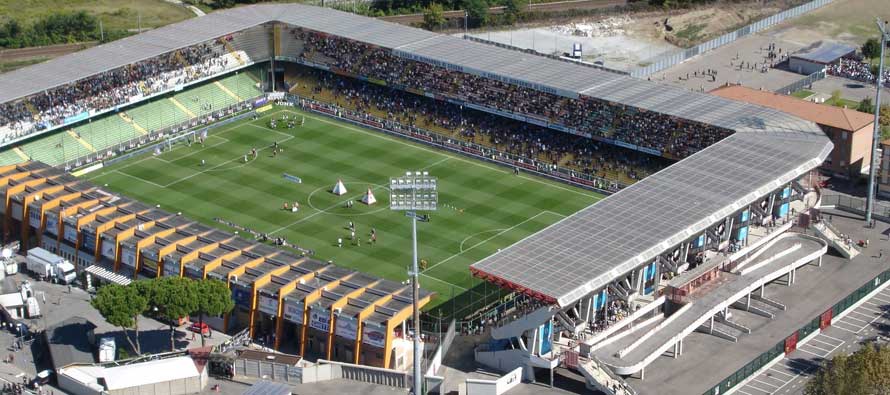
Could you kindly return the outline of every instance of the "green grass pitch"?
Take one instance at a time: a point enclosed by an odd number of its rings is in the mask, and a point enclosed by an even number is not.
[[[418,224],[419,256],[428,263],[421,276],[421,286],[439,294],[431,306],[442,303],[478,283],[471,278],[467,266],[603,198],[599,194],[529,175],[514,176],[511,170],[312,114],[276,108],[256,120],[244,120],[213,130],[203,146],[180,144],[158,156],[149,154],[106,167],[86,176],[98,184],[172,212],[180,212],[207,224],[232,231],[212,220],[215,216],[273,236],[285,237],[289,242],[315,251],[316,258],[397,281],[405,281],[411,260],[411,224],[403,213],[389,211],[387,185],[391,176],[403,175],[406,170],[424,170],[439,178],[439,210],[431,214],[431,222]],[[269,119],[287,114],[305,117],[305,124],[288,130],[280,122],[276,130],[269,129]],[[349,193],[338,197],[329,192],[339,178],[343,180]],[[358,202],[369,187],[379,202],[371,207]],[[350,243],[347,222],[354,221],[361,246]],[[283,203],[300,202],[298,213],[283,210]],[[273,158],[270,146],[276,140],[284,150]],[[301,185],[283,178],[283,172],[303,178]],[[368,244],[371,227],[377,229],[377,244]],[[253,147],[260,149],[257,158],[242,159]],[[347,200],[356,200],[353,208],[344,207]],[[337,238],[344,238],[343,247],[338,247]]]

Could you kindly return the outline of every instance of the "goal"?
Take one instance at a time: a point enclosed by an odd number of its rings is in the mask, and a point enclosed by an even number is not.
[[[173,150],[177,144],[188,145],[196,141],[196,131],[189,131],[182,134],[175,136],[170,137],[166,139],[165,145],[166,150],[169,151]]]

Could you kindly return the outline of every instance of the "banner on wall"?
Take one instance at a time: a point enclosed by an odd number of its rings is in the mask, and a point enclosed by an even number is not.
[[[324,310],[318,309],[310,309],[309,326],[320,331],[325,332],[330,332],[330,312]]]
[[[101,245],[101,254],[105,257],[111,259],[115,258],[115,240],[110,240],[103,238]]]
[[[344,316],[337,316],[336,324],[335,335],[345,338],[349,340],[355,340],[357,336],[358,321],[352,317]]]
[[[369,345],[374,347],[381,348],[385,347],[386,337],[386,328],[375,324],[366,323],[363,325],[362,336],[362,342]]]
[[[263,312],[270,315],[277,316],[278,312],[278,300],[274,298],[268,297],[260,294],[258,297],[258,309]]]
[[[283,308],[283,315],[285,319],[292,322],[296,324],[303,324],[303,304],[298,302],[293,302],[285,301]]]

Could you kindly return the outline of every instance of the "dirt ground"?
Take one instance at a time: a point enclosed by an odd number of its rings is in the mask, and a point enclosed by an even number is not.
[[[786,41],[792,41],[806,44],[821,40],[835,40],[857,45],[864,43],[869,38],[878,36],[875,18],[879,17],[884,20],[890,19],[890,0],[838,0],[833,3],[784,23],[773,29],[777,37]]]

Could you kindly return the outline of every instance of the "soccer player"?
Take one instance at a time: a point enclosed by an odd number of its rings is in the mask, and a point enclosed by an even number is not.
[[[205,165],[205,161],[203,158],[201,161],[201,166],[204,166]]]
[[[338,247],[342,248],[342,238],[337,237],[339,238],[337,239]]]

